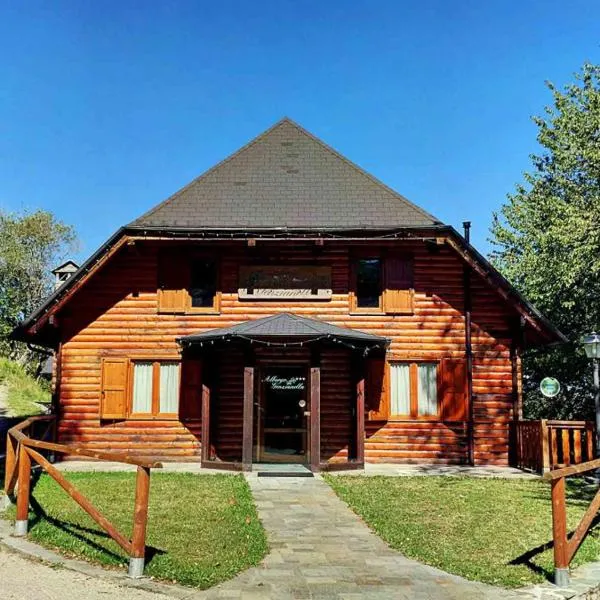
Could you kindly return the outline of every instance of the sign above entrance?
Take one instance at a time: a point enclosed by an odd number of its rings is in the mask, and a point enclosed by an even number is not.
[[[328,300],[332,297],[331,268],[326,266],[244,266],[240,268],[238,296],[240,300],[290,299],[305,300]]]
[[[306,377],[302,376],[291,376],[289,377],[273,375],[268,375],[262,380],[266,383],[274,390],[304,390]]]

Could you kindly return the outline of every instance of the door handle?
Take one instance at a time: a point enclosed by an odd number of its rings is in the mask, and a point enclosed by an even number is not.
[[[310,414],[310,411],[304,411],[304,416],[310,416],[311,412]]]

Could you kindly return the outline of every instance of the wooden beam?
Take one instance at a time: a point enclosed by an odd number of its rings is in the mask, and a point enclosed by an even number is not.
[[[148,512],[150,477],[150,471],[147,467],[137,467],[136,484],[135,501],[133,525],[131,545],[131,556],[134,558],[144,558],[145,554],[145,546]]]
[[[28,519],[31,479],[31,459],[27,448],[21,444],[19,448],[18,473],[18,489],[17,494],[16,521],[26,524]]]
[[[594,459],[594,460],[579,464],[554,470],[544,475],[544,478],[550,480],[558,479],[564,477],[583,473],[600,468],[600,459]]]
[[[248,366],[244,368],[244,385],[243,408],[243,426],[242,449],[242,463],[244,471],[252,471],[252,465],[253,431],[253,414],[254,392],[254,367]]]
[[[551,486],[552,508],[554,552],[555,579],[564,575],[568,568],[569,561],[568,556],[567,531],[565,496],[565,478],[561,477],[552,481]],[[555,580],[555,584],[560,585],[559,580]]]
[[[596,517],[600,508],[600,491],[598,491],[589,506],[572,536],[568,542],[567,547],[567,560],[570,563],[585,537],[593,521]]]
[[[103,460],[118,462],[152,468],[161,468],[163,463],[140,457],[132,456],[124,453],[96,451],[83,446],[75,445],[58,444],[50,442],[45,442],[28,438],[17,432],[15,438],[20,441],[22,445],[32,448],[43,449],[52,451],[64,454],[82,456]]]
[[[50,463],[40,454],[30,448],[24,448],[29,456],[34,460],[67,492],[70,497],[82,507],[97,524],[101,527],[129,554],[131,554],[132,548],[131,542],[121,534],[111,522],[72,484]]]
[[[202,410],[201,433],[201,466],[208,466],[204,463],[209,463],[211,459],[210,444],[210,389],[203,381],[202,386]],[[205,369],[203,369],[203,373],[205,373]]]
[[[310,460],[311,470],[314,472],[320,471],[321,464],[320,463],[320,367],[311,367],[310,372]]]
[[[356,414],[355,445],[355,460],[359,463],[364,463],[365,422],[365,380],[364,373],[361,372],[356,385]]]

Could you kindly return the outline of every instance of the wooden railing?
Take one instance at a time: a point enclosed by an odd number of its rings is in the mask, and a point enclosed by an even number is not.
[[[121,453],[109,452],[97,452],[80,446],[59,444],[43,440],[54,425],[54,416],[30,417],[8,431],[7,442],[4,491],[10,498],[17,487],[15,536],[27,535],[30,498],[32,461],[36,463],[57,482],[122,549],[130,556],[129,573],[130,577],[139,577],[143,574],[145,555],[145,546],[150,480],[150,469],[163,467],[161,463],[137,458]],[[123,534],[43,455],[44,451],[69,455],[83,456],[99,460],[120,462],[137,466],[134,515],[131,541]],[[31,433],[40,423],[47,423],[46,433],[39,439],[32,439]]]
[[[555,470],[545,474],[545,479],[550,480],[551,484],[554,553],[555,583],[562,588],[569,585],[569,565],[588,532],[600,508],[600,489],[597,492],[581,520],[570,537],[567,536],[566,499],[566,476],[579,475],[600,468],[600,458],[587,462]]]
[[[581,464],[595,458],[595,438],[594,423],[590,421],[573,421],[542,420],[538,421],[520,421],[516,423],[517,467],[542,473],[567,466]]]

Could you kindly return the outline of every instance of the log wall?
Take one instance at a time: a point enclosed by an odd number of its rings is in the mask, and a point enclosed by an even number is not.
[[[126,449],[137,453],[181,460],[196,460],[199,455],[200,421],[174,421],[154,420],[107,423],[99,421],[100,363],[102,356],[178,357],[177,337],[286,311],[392,338],[387,358],[397,360],[439,360],[444,357],[465,358],[464,299],[462,283],[463,261],[447,246],[428,247],[421,243],[396,242],[415,256],[415,310],[413,315],[351,315],[348,290],[351,249],[347,243],[326,241],[324,247],[294,242],[277,245],[259,242],[254,249],[243,243],[215,242],[212,247],[221,255],[221,314],[160,315],[157,310],[157,242],[140,242],[124,247],[83,286],[57,315],[61,344],[61,374],[58,388],[60,419],[58,432],[60,442],[81,442],[96,448]],[[509,424],[512,419],[514,392],[510,354],[511,328],[515,315],[496,292],[474,274],[473,279],[473,317],[475,456],[478,463],[507,464],[509,452]],[[366,423],[365,460],[372,462],[462,462],[466,461],[467,424],[417,421]],[[239,301],[237,295],[237,273],[242,263],[266,261],[268,256],[276,257],[272,263],[331,265],[333,293],[331,301]],[[347,455],[351,430],[353,385],[350,379],[350,362],[344,351],[332,351],[322,354],[322,458],[342,461]],[[225,459],[240,452],[242,403],[242,357],[229,356],[218,363],[218,426],[211,437]]]

